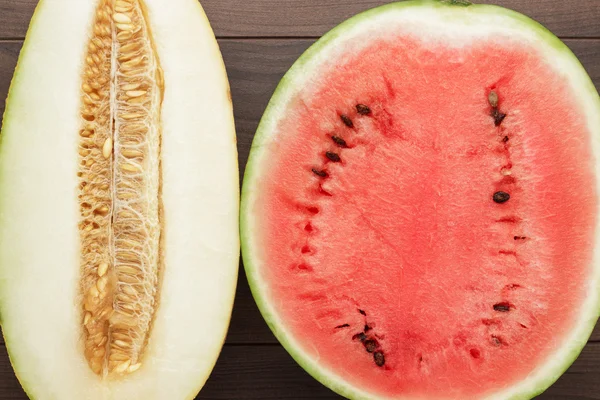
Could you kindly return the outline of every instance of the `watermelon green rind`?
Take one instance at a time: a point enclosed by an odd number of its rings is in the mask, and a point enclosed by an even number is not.
[[[433,13],[449,11],[446,17],[467,25],[476,23],[479,17],[501,18],[517,33],[540,46],[546,52],[552,52],[548,56],[571,81],[588,116],[588,125],[594,134],[591,143],[597,160],[600,156],[600,98],[593,83],[577,58],[563,42],[543,26],[525,15],[499,6],[474,4],[468,5],[463,2],[432,0],[412,0],[381,6],[364,12],[344,22],[326,34],[306,51],[283,77],[272,97],[262,118],[254,138],[244,176],[244,183],[241,195],[241,238],[243,259],[248,280],[255,300],[265,320],[276,337],[298,364],[316,379],[340,395],[354,399],[372,399],[380,397],[360,390],[328,370],[306,355],[285,328],[271,304],[266,283],[262,280],[260,270],[260,246],[254,243],[256,236],[253,219],[260,210],[254,210],[254,192],[260,189],[255,185],[261,173],[261,159],[265,153],[262,149],[272,138],[273,128],[285,110],[288,99],[300,86],[298,82],[310,68],[319,64],[318,57],[333,51],[337,42],[350,36],[371,20],[391,12],[410,11],[414,9],[427,9]],[[600,241],[596,237],[596,249],[593,262],[593,275],[590,280],[588,301],[582,309],[579,323],[560,349],[524,381],[503,391],[490,395],[489,399],[529,399],[542,393],[560,377],[578,357],[590,336],[600,315]]]

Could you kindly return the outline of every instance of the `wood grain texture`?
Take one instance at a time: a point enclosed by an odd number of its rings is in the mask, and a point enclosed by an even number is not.
[[[320,36],[347,18],[357,13],[393,1],[371,0],[253,0],[246,1],[233,0],[202,0],[201,2],[212,24],[217,36],[236,36],[240,37],[275,36],[281,37],[302,36]],[[514,9],[539,21],[560,37],[600,37],[600,6],[598,0],[480,0],[476,3],[495,4]],[[26,30],[37,0],[0,0],[0,38],[21,38],[25,36]]]

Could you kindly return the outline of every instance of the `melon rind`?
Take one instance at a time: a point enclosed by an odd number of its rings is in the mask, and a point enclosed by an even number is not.
[[[412,0],[386,5],[366,11],[344,22],[326,34],[305,52],[284,76],[273,95],[261,120],[253,141],[245,172],[241,206],[241,231],[242,253],[247,277],[255,300],[265,320],[277,338],[290,354],[309,374],[340,395],[354,399],[380,399],[381,397],[361,389],[322,366],[317,360],[309,356],[290,332],[275,308],[276,299],[270,297],[268,282],[262,277],[261,270],[264,266],[261,253],[263,246],[259,240],[257,221],[261,212],[256,201],[260,191],[260,179],[267,169],[269,144],[277,140],[275,129],[278,123],[285,115],[290,99],[306,85],[305,80],[318,70],[320,64],[344,51],[343,43],[367,31],[407,20],[419,19],[419,33],[469,31],[475,34],[505,33],[523,40],[539,49],[550,65],[567,79],[576,95],[580,107],[586,116],[596,168],[597,189],[600,187],[600,98],[594,84],[577,58],[563,42],[539,23],[515,11],[492,5],[466,5],[460,2],[442,2],[434,0]],[[560,377],[576,359],[587,342],[600,315],[600,223],[596,227],[595,245],[585,303],[581,308],[577,323],[559,347],[525,379],[502,390],[489,395],[487,399],[529,399],[542,393]],[[408,397],[394,397],[399,400]]]
[[[164,72],[165,86],[162,114],[162,149],[164,222],[164,271],[160,300],[141,369],[118,381],[103,380],[91,371],[83,354],[81,315],[78,281],[80,277],[78,224],[77,173],[80,86],[86,47],[97,1],[41,0],[38,4],[29,28],[10,89],[0,139],[0,310],[3,332],[13,368],[28,396],[33,399],[193,399],[209,377],[224,342],[231,316],[239,263],[239,177],[234,123],[228,80],[219,48],[207,18],[197,0],[144,0],[156,48]]]

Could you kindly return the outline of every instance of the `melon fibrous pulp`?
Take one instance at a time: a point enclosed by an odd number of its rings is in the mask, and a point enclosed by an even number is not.
[[[205,382],[219,354],[230,319],[239,257],[237,156],[229,86],[218,46],[204,12],[196,0],[42,0],[35,11],[10,89],[0,140],[0,310],[3,332],[15,372],[29,397],[43,399],[192,399]]]
[[[300,365],[327,386],[345,396],[358,399],[526,399],[541,393],[567,369],[584,346],[599,315],[600,240],[598,220],[598,182],[600,175],[600,100],[591,80],[570,50],[546,29],[521,14],[495,6],[423,0],[390,4],[358,15],[326,34],[298,60],[281,82],[264,115],[254,140],[242,190],[242,249],[248,277],[258,306],[274,333]]]

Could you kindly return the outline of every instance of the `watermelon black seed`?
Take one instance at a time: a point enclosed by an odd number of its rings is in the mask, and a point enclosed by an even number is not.
[[[365,316],[367,315],[365,311],[361,309],[358,309],[358,312],[364,316]]]
[[[357,340],[357,339],[363,342],[367,339],[367,337],[363,332],[359,332],[361,333],[355,334],[352,338],[353,340]]]
[[[380,367],[384,366],[385,362],[385,358],[383,353],[381,352],[375,352],[373,356],[374,358],[375,364]]]
[[[330,161],[335,162],[340,162],[341,160],[340,156],[338,154],[331,152],[326,152],[326,156]]]
[[[373,328],[368,325],[366,323],[364,326],[364,331],[365,333],[371,330]]]
[[[335,327],[335,329],[339,329],[346,328],[350,326],[349,324],[341,324],[343,325],[339,325]]]
[[[363,342],[363,344],[367,352],[372,353],[376,350],[378,346],[378,342],[376,340],[372,339],[368,339]]]
[[[496,108],[495,107],[492,111],[492,114],[491,114],[494,119],[495,126],[500,126],[503,121],[507,115],[507,114],[501,112]]]
[[[498,103],[499,99],[497,94],[495,91],[491,91],[488,96],[488,100],[491,107],[496,108],[498,107]]]
[[[508,136],[503,136],[505,137],[501,140],[505,143],[508,142],[509,138]]]
[[[318,176],[323,178],[328,176],[328,175],[325,171],[321,170],[318,170],[314,168],[312,168],[312,172]]]
[[[354,126],[352,120],[347,116],[343,114],[339,116],[340,117],[344,124],[348,127],[353,128]]]
[[[514,236],[514,240],[524,240],[528,238],[524,236]]]
[[[493,308],[495,311],[502,312],[509,312],[511,308],[509,303],[503,302],[502,303],[498,303],[493,306]]]
[[[367,106],[363,104],[357,104],[356,107],[357,112],[361,115],[367,115],[371,113],[371,109]]]
[[[493,201],[500,204],[503,203],[507,202],[510,198],[510,196],[508,193],[501,191],[497,191],[499,192],[494,193],[493,197]]]
[[[347,146],[347,144],[345,140],[337,136],[331,136],[332,139],[334,143],[343,148],[346,148]]]

